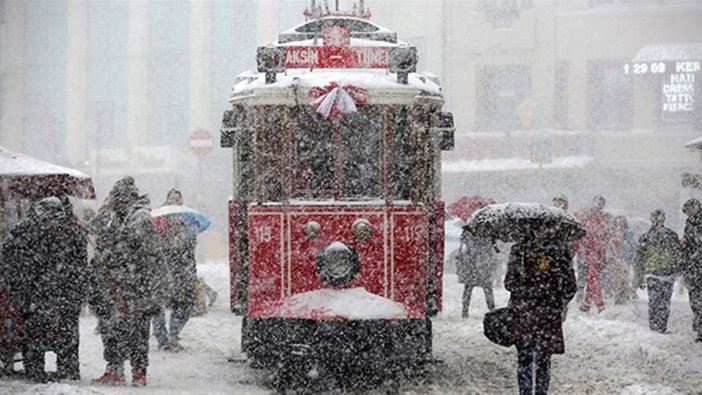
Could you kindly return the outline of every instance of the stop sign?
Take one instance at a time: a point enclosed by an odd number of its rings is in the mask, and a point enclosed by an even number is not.
[[[203,156],[209,153],[213,148],[213,137],[207,130],[199,129],[192,132],[189,137],[189,144],[191,151],[195,154],[199,156]]]

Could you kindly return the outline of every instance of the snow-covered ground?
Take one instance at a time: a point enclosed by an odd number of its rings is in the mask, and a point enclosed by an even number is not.
[[[694,343],[687,294],[676,285],[668,334],[653,333],[647,327],[646,293],[639,290],[639,301],[621,306],[609,305],[603,313],[582,314],[573,301],[565,326],[567,354],[555,356],[553,360],[551,392],[555,394],[702,394],[702,343]],[[241,319],[228,312],[228,268],[225,263],[208,263],[197,266],[199,273],[220,295],[207,316],[192,318],[182,333],[182,343],[187,350],[175,354],[157,350],[153,338],[150,355],[149,382],[147,388],[92,386],[89,380],[100,375],[104,367],[100,337],[93,333],[97,321],[91,316],[81,317],[81,382],[34,385],[17,380],[0,380],[0,394],[269,394],[274,392],[270,373],[252,369],[244,364],[227,362],[228,357],[239,353]],[[478,288],[474,291],[470,319],[460,319],[461,288],[453,274],[447,274],[444,280],[444,310],[434,321],[435,357],[443,362],[434,366],[427,375],[402,383],[401,394],[517,394],[515,371],[516,355],[514,348],[504,348],[491,343],[482,335],[482,318],[486,310],[483,294]],[[509,297],[507,291],[496,289],[497,305],[504,305]],[[49,353],[47,368],[52,371],[55,367],[55,361]],[[381,389],[367,393],[382,394]]]

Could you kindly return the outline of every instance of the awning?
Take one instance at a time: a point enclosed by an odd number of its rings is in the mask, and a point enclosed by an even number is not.
[[[84,199],[95,199],[95,193],[92,180],[89,176],[79,171],[50,163],[25,155],[13,152],[0,146],[0,189],[4,194],[5,190],[9,191],[9,196],[36,199],[52,196],[68,195]]]
[[[647,45],[641,48],[632,60],[633,62],[668,61],[702,60],[702,43],[676,43],[674,44],[659,44]]]

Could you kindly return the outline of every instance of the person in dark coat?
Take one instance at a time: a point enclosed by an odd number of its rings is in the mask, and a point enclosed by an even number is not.
[[[552,354],[561,354],[566,351],[562,326],[565,308],[576,292],[576,280],[572,265],[572,258],[566,244],[550,234],[548,226],[541,226],[533,231],[526,239],[514,245],[511,249],[504,285],[507,290],[511,292],[510,303],[512,314],[512,329],[518,354],[518,362],[517,375],[520,394],[547,394],[550,382],[550,363]]]
[[[684,230],[682,253],[682,270],[687,287],[689,291],[689,301],[693,314],[693,321],[692,325],[693,329],[696,333],[696,342],[702,342],[702,212],[700,201],[696,199],[690,199],[684,203],[682,210],[687,217],[686,224]]]
[[[680,256],[680,248],[677,233],[664,226],[665,220],[665,213],[661,210],[654,210],[651,215],[651,227],[640,239],[635,264],[635,282],[639,288],[646,287],[648,294],[648,312],[649,326],[651,330],[662,333],[666,333],[675,276],[677,275]]]
[[[495,310],[495,301],[493,291],[492,277],[497,265],[494,242],[489,238],[475,236],[464,230],[461,236],[461,244],[457,255],[455,259],[456,265],[456,271],[459,283],[464,284],[464,289],[462,301],[462,317],[466,319],[469,315],[469,308],[473,287],[482,287],[485,294],[486,303],[489,311]]]
[[[79,316],[82,305],[86,298],[88,286],[87,241],[85,233],[72,214],[67,212],[62,202],[56,196],[40,200],[35,204],[28,218],[14,226],[2,246],[4,259],[7,266],[11,303],[21,316],[23,333],[22,347],[23,361],[27,378],[42,383],[49,378],[44,369],[44,352],[54,350],[57,357],[57,379],[79,380]]]
[[[169,296],[165,303],[171,307],[169,330],[166,330],[166,318],[164,307],[153,317],[154,334],[158,341],[159,347],[170,351],[180,351],[182,347],[179,342],[179,334],[193,313],[197,302],[197,278],[195,252],[197,239],[197,233],[185,223],[183,218],[173,215],[161,217],[162,224],[158,233],[166,259],[167,273],[162,273],[170,279],[169,290]],[[167,193],[166,205],[183,205],[182,192],[173,189]]]
[[[116,182],[108,198],[109,209],[99,211],[109,214],[109,220],[103,228],[98,231],[99,253],[95,263],[96,282],[95,293],[92,299],[99,317],[105,358],[107,364],[105,372],[101,377],[93,380],[93,384],[106,384],[117,385],[124,384],[124,361],[129,358],[132,369],[132,385],[145,387],[147,368],[149,363],[148,354],[149,325],[151,316],[157,312],[163,297],[163,257],[156,238],[155,227],[151,217],[148,196],[140,196],[132,177],[125,177]]]

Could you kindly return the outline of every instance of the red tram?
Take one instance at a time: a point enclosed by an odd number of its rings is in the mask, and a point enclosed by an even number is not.
[[[280,34],[276,44],[257,48],[258,73],[243,73],[237,78],[221,128],[221,146],[233,150],[233,196],[229,204],[230,236],[231,310],[243,316],[242,351],[259,364],[279,364],[292,354],[307,360],[331,360],[362,364],[380,361],[413,365],[431,359],[432,337],[431,319],[442,307],[442,292],[444,204],[440,197],[440,151],[453,148],[453,117],[442,110],[443,94],[436,78],[416,73],[417,49],[398,40],[396,33],[367,21],[368,14],[362,10],[353,14],[324,14]]]

